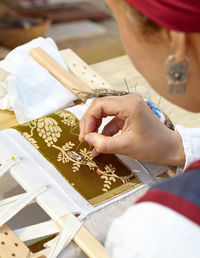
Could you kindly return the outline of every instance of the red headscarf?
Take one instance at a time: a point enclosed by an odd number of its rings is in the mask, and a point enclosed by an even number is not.
[[[153,21],[159,25],[165,28],[179,31],[188,32],[200,32],[200,0],[124,0],[136,9]]]

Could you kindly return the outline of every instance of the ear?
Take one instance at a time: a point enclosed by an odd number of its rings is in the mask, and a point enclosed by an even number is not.
[[[172,50],[173,54],[175,54],[177,62],[183,62],[185,58],[186,52],[186,33],[182,32],[174,31],[175,30],[171,30],[167,33],[169,33],[169,37],[170,43]]]

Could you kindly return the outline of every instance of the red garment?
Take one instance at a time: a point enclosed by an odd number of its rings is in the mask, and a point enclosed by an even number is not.
[[[165,28],[178,31],[189,32],[200,32],[200,0],[124,0],[136,9],[153,21],[159,25]]]

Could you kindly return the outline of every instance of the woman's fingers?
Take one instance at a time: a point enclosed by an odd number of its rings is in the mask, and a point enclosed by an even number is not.
[[[92,132],[95,132],[97,129],[97,124],[98,124],[97,120],[94,116],[90,115],[88,115],[83,119],[81,119],[80,124],[80,130],[79,139],[81,142],[85,140],[84,139],[85,134]]]
[[[119,130],[121,130],[123,128],[124,122],[123,120],[117,119],[116,117],[112,119],[104,128],[102,132],[102,135],[107,136],[112,136],[119,132]],[[98,151],[94,148],[92,151],[92,156],[95,157],[99,156],[102,153],[96,152]]]
[[[99,153],[114,153],[123,154],[126,148],[126,140],[124,136],[123,135],[119,135],[114,137],[110,136],[106,136],[98,133],[90,133],[86,135],[85,136],[85,140],[95,148],[95,151],[91,154],[94,154],[94,156],[98,156]]]
[[[124,120],[119,119],[115,117],[115,118],[112,119],[104,128],[102,132],[103,135],[108,136],[112,136],[119,132],[123,127],[124,125]]]
[[[122,97],[111,97],[95,100],[86,112],[80,123],[81,131],[80,139],[88,141],[87,142],[94,146],[92,153],[93,156],[97,156],[101,153],[111,153],[127,155],[141,161],[154,162],[171,166],[178,165],[184,165],[185,155],[183,145],[181,141],[181,137],[175,132],[167,128],[152,112],[142,98],[142,97],[136,94],[130,94]],[[107,116],[115,116],[115,118],[104,127],[102,134],[97,133],[103,117]],[[121,133],[117,135],[115,134],[121,129],[122,129]]]
[[[95,148],[94,148],[91,153],[92,156],[95,157],[99,156],[101,153],[97,152]]]
[[[97,131],[97,130],[101,123],[102,118],[104,117],[111,116],[115,116],[119,113],[120,109],[120,102],[119,98],[115,97],[104,97],[106,98],[99,99],[95,99],[90,106],[82,118],[80,122],[80,133],[79,140],[82,141],[84,140],[84,135],[88,134],[88,133]]]

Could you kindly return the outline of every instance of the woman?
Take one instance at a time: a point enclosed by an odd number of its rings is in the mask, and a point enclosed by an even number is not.
[[[100,153],[117,153],[127,155],[139,160],[153,162],[177,167],[188,172],[153,186],[134,206],[129,208],[123,215],[114,222],[108,234],[106,246],[111,257],[199,257],[200,253],[199,241],[200,237],[200,160],[200,129],[188,129],[180,126],[176,126],[176,131],[172,131],[162,124],[151,111],[140,96],[135,93],[120,97],[109,97],[95,100],[86,112],[80,123],[80,141],[86,140],[94,146],[93,155],[96,156]],[[198,86],[200,79],[200,0],[107,0],[108,5],[114,14],[119,27],[122,41],[127,52],[135,66],[157,92],[170,101],[188,110],[196,112],[200,112],[200,87]],[[106,126],[101,134],[96,133],[103,118],[110,115],[115,116],[113,120]],[[115,136],[120,129],[121,133]]]

